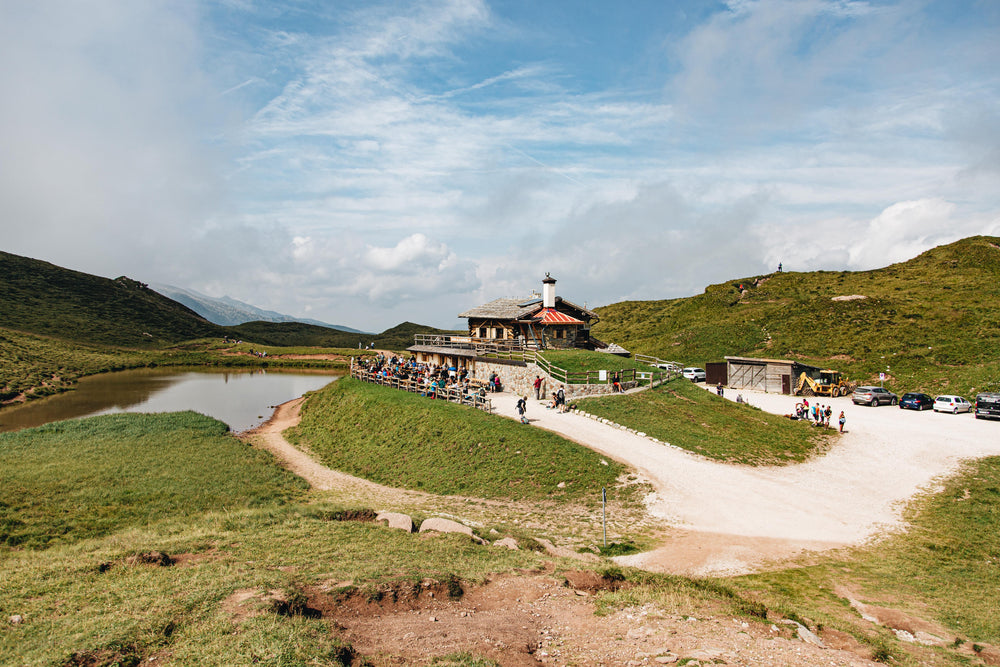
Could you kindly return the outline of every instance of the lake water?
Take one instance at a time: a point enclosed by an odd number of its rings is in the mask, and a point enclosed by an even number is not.
[[[193,410],[223,421],[236,433],[258,426],[269,418],[275,406],[322,387],[344,374],[324,371],[233,370],[157,368],[131,370],[85,377],[80,379],[75,390],[21,405],[0,409],[0,432],[17,430],[60,420],[103,414],[126,412],[154,413]]]

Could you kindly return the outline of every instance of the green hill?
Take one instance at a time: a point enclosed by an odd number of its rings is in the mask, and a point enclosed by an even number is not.
[[[140,282],[124,277],[113,280],[67,269],[42,261],[0,252],[0,312],[4,312],[3,325],[10,329],[82,342],[116,346],[142,347],[160,345],[189,339],[222,335],[223,329],[208,322],[186,307],[159,294]]]
[[[392,349],[402,349],[413,344],[413,333],[452,333],[406,321],[380,334],[360,334],[304,323],[251,322],[231,327],[216,326],[185,306],[149,288],[145,284],[123,276],[113,280],[67,269],[42,261],[0,251],[0,310],[3,314],[2,327],[16,331],[81,343],[120,347],[156,347],[193,339],[229,336],[264,345],[283,346],[356,348],[359,342]]]
[[[870,271],[785,272],[740,278],[706,288],[705,293],[691,297],[659,301],[623,302],[595,309],[602,319],[594,328],[594,335],[637,352],[696,365],[722,360],[724,356],[752,356],[800,359],[810,363],[842,369],[860,381],[871,381],[888,368],[889,385],[901,390],[944,389],[966,393],[998,384],[1000,370],[1000,238],[978,236],[934,248],[909,261]]]

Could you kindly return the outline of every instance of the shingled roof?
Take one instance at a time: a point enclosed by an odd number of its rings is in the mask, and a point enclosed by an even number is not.
[[[521,298],[500,298],[459,314],[458,317],[470,318],[526,320],[542,309],[542,300],[536,296],[530,296]],[[589,319],[597,319],[597,314],[561,298],[556,296],[556,305],[563,304],[575,310],[584,315]]]
[[[459,314],[458,317],[467,318],[508,319],[521,319],[530,315],[541,307],[541,300],[533,297],[523,297],[521,298],[499,298]]]

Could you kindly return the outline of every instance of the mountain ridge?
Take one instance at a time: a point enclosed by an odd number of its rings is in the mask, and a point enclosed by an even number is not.
[[[255,321],[227,327],[213,323],[191,308],[156,291],[144,283],[125,276],[110,279],[69,269],[44,261],[0,251],[0,328],[75,342],[118,347],[151,348],[200,338],[233,337],[264,345],[333,347],[352,348],[371,343],[381,347],[402,348],[412,344],[413,332],[439,333],[443,330],[405,322],[387,330],[387,335],[348,331],[308,323]]]
[[[287,322],[296,322],[329,328],[349,333],[368,335],[374,334],[342,325],[336,325],[313,319],[297,317],[261,308],[233,298],[227,295],[219,298],[206,295],[195,290],[154,282],[150,287],[159,293],[188,307],[212,323],[222,326],[234,326],[250,322],[260,321],[280,323]]]

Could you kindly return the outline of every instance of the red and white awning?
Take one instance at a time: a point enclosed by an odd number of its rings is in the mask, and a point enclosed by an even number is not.
[[[543,308],[533,316],[533,319],[545,325],[560,324],[584,324],[583,321],[558,311],[554,308]]]

